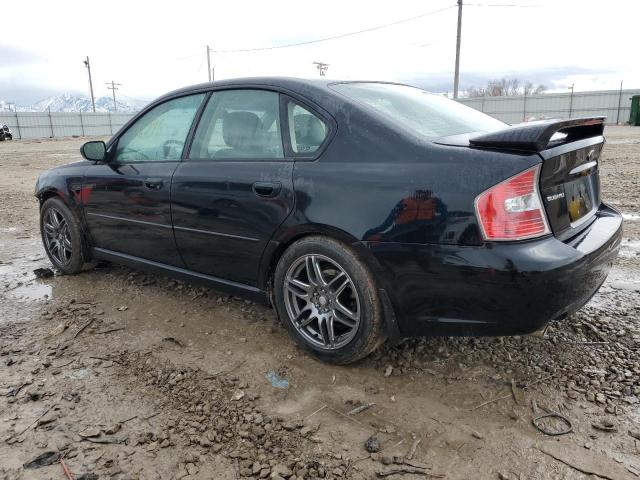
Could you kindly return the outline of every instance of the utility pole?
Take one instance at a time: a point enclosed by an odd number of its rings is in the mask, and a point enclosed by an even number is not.
[[[462,12],[463,0],[457,0],[458,8],[457,34],[456,51],[455,67],[454,82],[454,99],[458,99],[459,83],[459,72],[460,56],[461,36],[462,16]]]
[[[117,86],[121,86],[121,84],[117,83],[116,84],[113,80],[110,82],[104,83],[106,84],[108,89],[113,91],[112,92],[114,105],[114,111],[117,112],[117,107],[115,91],[118,90]]]
[[[91,71],[90,66],[89,57],[87,56],[85,61],[84,59],[84,63],[88,71],[90,89],[90,93],[91,97],[93,111],[95,114],[95,103],[93,90],[92,81]]]
[[[570,99],[569,110],[569,114],[568,118],[570,119],[572,114],[572,107],[574,91],[574,85],[576,84],[573,84],[569,87],[567,87],[571,90]]]
[[[619,123],[620,112],[621,106],[621,101],[623,85],[623,80],[621,80],[620,85],[619,94],[619,98],[617,112],[616,125],[620,124]]]
[[[211,82],[212,80],[212,75],[210,59],[210,48],[208,44],[206,47],[207,60],[208,76],[208,81]]]

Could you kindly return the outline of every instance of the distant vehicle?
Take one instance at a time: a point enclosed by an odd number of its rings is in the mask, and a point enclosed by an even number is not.
[[[364,357],[388,338],[421,335],[497,335],[530,333],[581,308],[602,285],[620,248],[622,216],[600,200],[598,164],[603,146],[603,118],[542,121],[510,126],[458,103],[409,86],[389,83],[261,78],[208,83],[172,92],[151,103],[107,142],[89,141],[80,149],[85,160],[52,169],[38,177],[35,193],[40,202],[40,228],[45,249],[53,265],[66,274],[78,273],[88,260],[103,259],[197,281],[272,305],[292,335],[302,346],[322,360],[345,364]]]
[[[0,141],[8,140],[12,140],[13,138],[11,129],[6,125],[4,124],[0,124]]]

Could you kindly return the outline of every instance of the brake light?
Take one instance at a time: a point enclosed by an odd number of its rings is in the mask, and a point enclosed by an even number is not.
[[[541,236],[551,232],[543,208],[538,186],[540,164],[500,183],[480,194],[475,200],[475,208],[484,239],[492,241],[498,241],[521,240]]]

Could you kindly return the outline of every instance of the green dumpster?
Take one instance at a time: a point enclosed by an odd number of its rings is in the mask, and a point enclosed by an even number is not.
[[[635,95],[631,97],[631,106],[629,124],[635,126],[640,126],[640,95]]]

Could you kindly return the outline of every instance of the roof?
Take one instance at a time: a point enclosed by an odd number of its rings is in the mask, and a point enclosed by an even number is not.
[[[257,85],[277,87],[285,89],[296,89],[296,87],[308,87],[325,88],[331,83],[338,82],[342,80],[314,79],[307,79],[291,77],[280,77],[275,76],[271,77],[246,77],[227,79],[210,82],[206,82],[185,87],[172,91],[162,96],[169,96],[201,90],[213,87],[241,85]]]
[[[230,86],[258,86],[273,87],[295,91],[304,90],[309,93],[315,90],[317,92],[328,90],[329,85],[337,83],[355,83],[359,82],[376,83],[396,83],[377,80],[353,80],[321,78],[306,78],[271,76],[264,76],[262,77],[249,77],[235,78],[197,84],[181,88],[170,92],[162,96],[162,98],[193,92],[205,90],[210,88]]]

